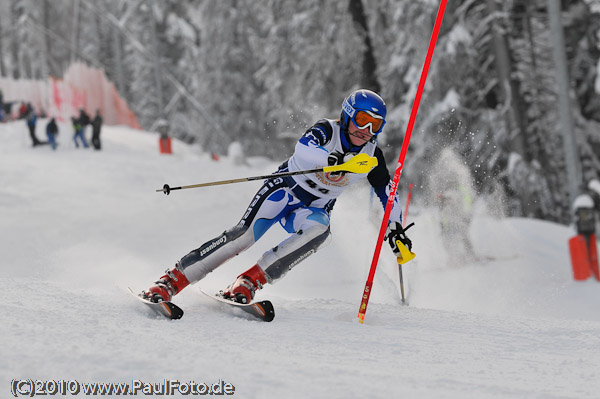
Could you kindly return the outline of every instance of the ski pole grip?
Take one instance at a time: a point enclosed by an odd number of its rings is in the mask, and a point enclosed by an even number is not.
[[[400,256],[397,256],[397,261],[399,265],[401,265],[408,262],[416,257],[416,254],[410,251],[400,240],[396,240],[396,244],[400,252]],[[408,226],[412,226],[412,224]]]

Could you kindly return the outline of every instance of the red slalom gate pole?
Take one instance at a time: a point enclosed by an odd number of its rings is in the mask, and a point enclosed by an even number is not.
[[[366,282],[358,315],[359,323],[363,324],[371,291],[383,240],[387,229],[387,225],[392,208],[398,185],[402,171],[411,136],[427,76],[435,47],[441,26],[446,6],[447,0],[440,0],[440,3],[428,49],[424,65],[422,71],[411,113],[394,176],[384,214],[377,242],[368,277]]]

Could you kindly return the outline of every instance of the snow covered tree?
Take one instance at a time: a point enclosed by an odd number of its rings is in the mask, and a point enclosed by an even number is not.
[[[404,171],[411,180],[425,184],[431,163],[445,147],[452,146],[470,167],[481,194],[495,190],[497,180],[502,182],[509,199],[507,205],[511,214],[532,216],[568,222],[570,209],[567,200],[562,142],[558,129],[555,78],[545,1],[528,2],[517,0],[507,2],[466,0],[450,3],[439,39],[411,145],[412,153]],[[396,105],[389,119],[392,127],[401,128],[408,117],[432,24],[437,2],[380,1],[396,13],[378,13],[374,10],[384,10],[384,5],[371,8],[373,20],[382,32],[382,48],[389,49],[389,61],[382,61],[381,80],[387,83],[382,91],[388,102]],[[385,139],[396,148],[400,145],[399,131],[391,138],[389,126]],[[386,35],[387,28],[396,25],[404,27]],[[588,60],[586,71],[595,63]],[[589,155],[593,153],[592,149],[583,152]],[[587,164],[597,162],[592,159]]]
[[[132,107],[138,118],[139,124],[149,129],[151,125],[161,114],[162,99],[160,94],[162,80],[157,80],[156,64],[160,55],[155,53],[153,46],[153,32],[154,26],[157,22],[157,13],[159,13],[159,3],[148,4],[144,3],[131,15],[127,28],[122,29],[128,39],[124,44],[124,55],[128,85],[127,99],[131,99]]]

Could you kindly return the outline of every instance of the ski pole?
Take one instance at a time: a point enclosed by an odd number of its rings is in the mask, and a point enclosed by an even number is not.
[[[405,227],[406,223],[407,216],[408,214],[409,206],[411,199],[413,184],[414,183],[410,183],[409,186],[409,190],[408,192],[406,205],[405,210],[403,217],[403,227]]]
[[[447,0],[440,0],[440,4],[438,10],[433,30],[416,93],[401,150],[388,198],[377,242],[368,277],[365,286],[358,314],[359,323],[363,324],[371,291],[383,240],[385,235],[397,188],[402,171],[411,136],[428,72],[431,61],[441,26],[446,6]]]
[[[171,187],[166,183],[162,189],[157,189],[156,192],[162,192],[168,195],[174,190],[178,190],[203,187],[243,182],[249,181],[269,179],[290,176],[307,174],[321,172],[346,172],[363,174],[368,172],[378,164],[377,158],[369,156],[368,154],[362,153],[353,157],[348,161],[342,164],[317,168],[313,169],[290,172],[283,172],[266,175],[249,177],[226,180],[175,187]]]
[[[404,264],[415,258],[416,255],[412,252],[398,239],[396,242],[397,247],[400,251],[400,255],[397,258],[399,269],[399,279],[400,283],[402,304],[405,304],[405,297],[403,281],[402,266]]]
[[[401,300],[402,304],[406,304],[405,296],[403,280],[403,276],[402,263],[398,260],[399,282],[401,294]],[[406,206],[403,219],[403,227],[405,227],[410,203],[413,185],[411,182],[409,185],[409,189],[407,197]]]
[[[402,264],[400,263],[398,263],[399,273],[399,281],[401,293],[401,301],[403,305],[407,302],[405,300],[405,296],[403,280]]]

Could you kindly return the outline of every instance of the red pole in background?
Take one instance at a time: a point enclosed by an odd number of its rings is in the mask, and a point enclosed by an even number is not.
[[[433,30],[415,98],[412,108],[410,117],[391,187],[382,222],[377,242],[368,277],[366,282],[358,315],[359,323],[363,324],[371,291],[383,240],[386,232],[389,219],[404,163],[421,98],[426,80],[431,61],[441,26],[446,6],[447,0],[441,0]]]

